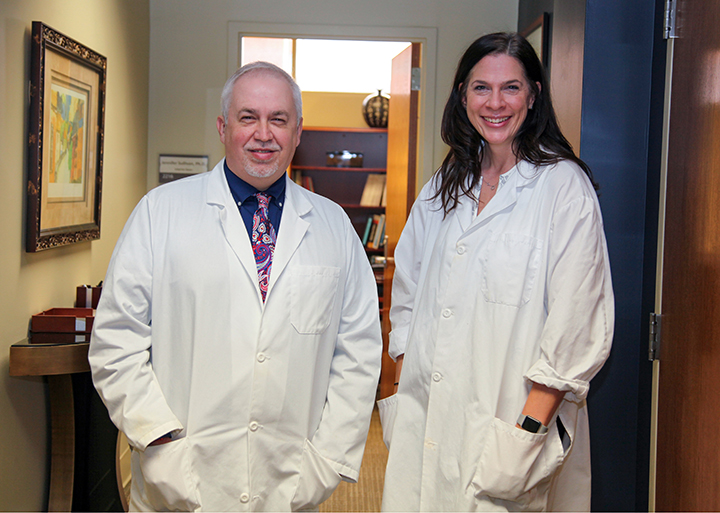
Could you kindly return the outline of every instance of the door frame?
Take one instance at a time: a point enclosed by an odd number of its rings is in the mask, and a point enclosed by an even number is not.
[[[416,182],[416,189],[425,183],[424,176],[431,176],[435,169],[434,165],[436,84],[437,56],[437,29],[432,27],[406,27],[360,26],[309,24],[263,23],[243,21],[230,21],[228,25],[227,42],[228,46],[227,69],[228,78],[239,67],[241,60],[240,50],[242,37],[283,37],[298,38],[395,41],[405,41],[422,44],[421,61],[421,86],[418,135],[418,162]]]
[[[665,81],[663,108],[663,116],[658,213],[658,230],[656,264],[656,279],[654,312],[662,316],[662,303],[664,260],[667,181],[669,140],[674,48],[674,39],[667,39],[666,54]],[[648,512],[656,512],[657,442],[660,359],[653,360],[651,391],[650,442],[650,449],[648,495]]]

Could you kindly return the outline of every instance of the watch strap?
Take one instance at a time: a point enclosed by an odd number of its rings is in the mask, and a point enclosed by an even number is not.
[[[543,434],[548,431],[548,427],[543,424],[538,420],[528,415],[521,414],[518,418],[517,423],[521,428],[529,432],[539,434]]]

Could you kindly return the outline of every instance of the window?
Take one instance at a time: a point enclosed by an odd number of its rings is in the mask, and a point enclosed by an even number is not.
[[[410,42],[365,41],[243,37],[241,49],[241,65],[261,59],[272,62],[292,74],[303,91],[362,93],[373,93],[380,89],[390,92],[391,59],[409,46]]]

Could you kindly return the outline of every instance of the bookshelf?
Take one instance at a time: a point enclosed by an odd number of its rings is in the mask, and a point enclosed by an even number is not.
[[[290,176],[298,183],[338,203],[347,213],[361,240],[365,234],[369,219],[384,214],[385,208],[379,199],[374,205],[360,204],[369,175],[380,175],[384,177],[386,173],[387,149],[387,129],[365,128],[339,128],[305,127],[302,132],[301,141],[296,151],[291,165]],[[343,150],[363,154],[362,167],[340,167],[327,165],[327,152],[342,152]],[[365,246],[369,255],[383,255],[383,247]]]

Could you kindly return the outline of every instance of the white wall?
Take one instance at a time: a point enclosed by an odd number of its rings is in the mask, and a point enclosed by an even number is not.
[[[354,34],[356,27],[387,27],[389,38],[412,27],[432,28],[437,31],[435,77],[430,77],[433,93],[422,98],[427,116],[434,120],[429,141],[421,139],[426,165],[419,172],[419,184],[425,183],[444,156],[446,150],[439,137],[439,123],[457,62],[465,49],[474,39],[487,32],[516,29],[518,0],[362,0],[272,0],[264,2],[245,0],[229,0],[206,2],[187,0],[151,0],[151,50],[148,164],[148,188],[157,185],[158,154],[208,154],[212,165],[223,156],[223,149],[218,140],[214,123],[219,111],[219,92],[225,80],[234,69],[228,71],[228,25],[233,24],[289,24],[297,26],[298,32],[304,34],[304,27],[310,25],[329,25],[335,30],[347,26]]]
[[[26,338],[30,316],[48,308],[73,306],[76,286],[85,283],[95,284],[103,278],[112,250],[126,219],[146,188],[149,34],[149,0],[1,0],[0,6],[0,167],[0,379],[0,511],[39,511],[45,508],[48,482],[46,387],[42,378],[17,378],[8,376],[9,345]],[[32,21],[40,21],[104,55],[108,60],[105,126],[105,151],[101,230],[101,239],[29,255],[24,249],[26,157],[28,119],[28,85],[30,70],[30,38]]]

